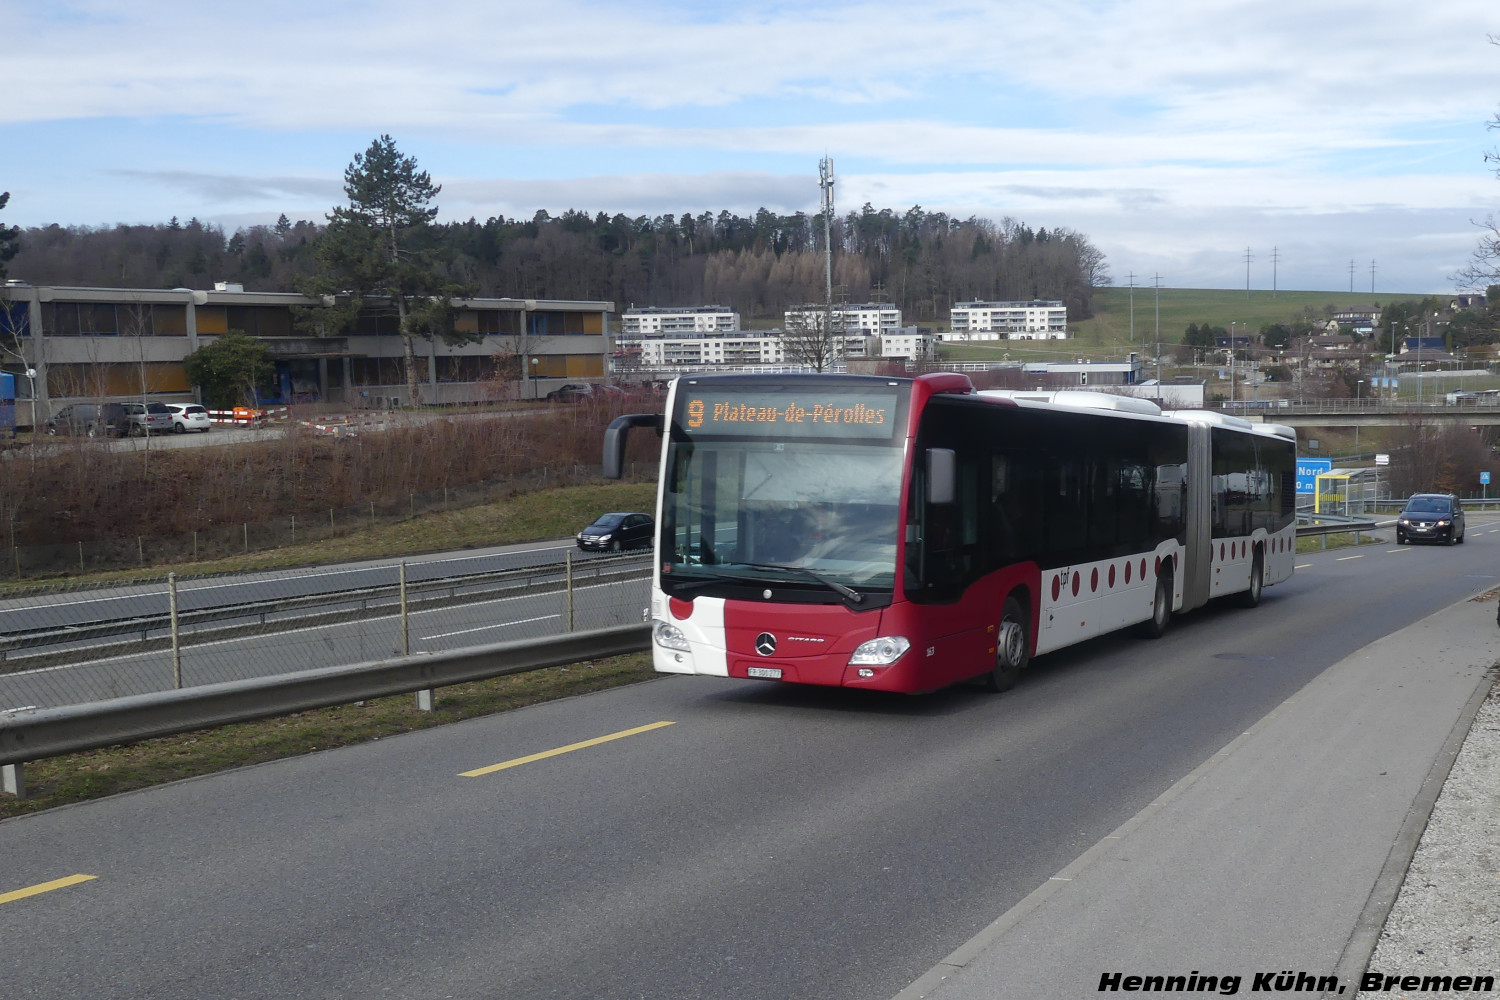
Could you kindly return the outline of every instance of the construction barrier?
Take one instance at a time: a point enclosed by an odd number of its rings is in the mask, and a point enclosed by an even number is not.
[[[289,407],[279,407],[264,409],[248,407],[236,407],[230,410],[207,410],[210,419],[216,423],[244,426],[259,426],[269,422],[286,421],[289,417]]]

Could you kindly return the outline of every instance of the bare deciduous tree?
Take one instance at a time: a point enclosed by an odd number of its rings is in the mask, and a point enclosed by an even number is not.
[[[814,313],[807,311],[790,313],[785,318],[785,326],[779,337],[787,363],[810,367],[816,372],[826,372],[842,355],[842,337],[837,335],[831,330],[825,313]]]
[[[1393,496],[1404,496],[1421,492],[1452,492],[1466,495],[1474,492],[1479,484],[1479,474],[1492,464],[1490,449],[1481,434],[1472,428],[1415,414],[1385,438],[1390,455],[1389,476]]]

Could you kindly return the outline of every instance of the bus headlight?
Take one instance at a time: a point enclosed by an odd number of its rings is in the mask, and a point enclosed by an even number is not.
[[[849,665],[888,666],[900,658],[911,647],[909,642],[905,637],[893,636],[874,639],[861,644],[850,657]]]
[[[691,647],[684,633],[676,626],[661,620],[656,620],[653,625],[653,637],[656,644],[664,648],[682,651],[691,651]]]

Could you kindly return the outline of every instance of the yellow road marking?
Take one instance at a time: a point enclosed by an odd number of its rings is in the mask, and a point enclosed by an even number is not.
[[[672,721],[663,721],[603,736],[472,770],[460,773],[464,777],[478,777],[506,769],[552,757],[672,725]]]
[[[1355,555],[1346,557],[1340,557],[1335,561],[1348,561],[1353,559],[1364,558],[1363,554],[1359,555]]]
[[[0,905],[78,884],[98,878],[97,876],[85,874],[78,874],[5,893],[0,893]]]

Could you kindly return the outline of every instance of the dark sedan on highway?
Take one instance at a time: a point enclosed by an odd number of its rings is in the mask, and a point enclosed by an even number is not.
[[[654,537],[654,518],[648,514],[636,512],[613,512],[602,515],[576,535],[576,543],[580,549],[619,551],[624,549],[651,545]]]

